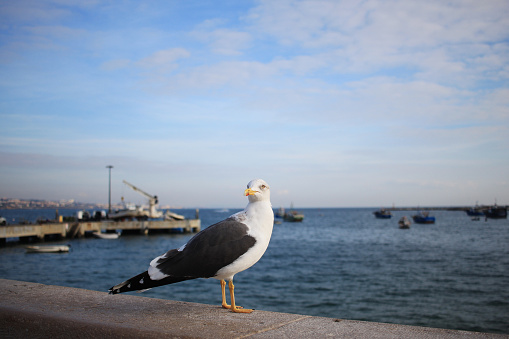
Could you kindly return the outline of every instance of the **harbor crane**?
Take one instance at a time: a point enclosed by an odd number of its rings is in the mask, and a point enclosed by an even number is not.
[[[158,197],[154,195],[154,196],[151,195],[137,187],[124,180],[123,181],[124,185],[125,184],[135,191],[143,195],[149,199],[149,213],[148,217],[153,218],[158,218],[162,216],[162,212],[158,211],[156,207],[158,203]]]

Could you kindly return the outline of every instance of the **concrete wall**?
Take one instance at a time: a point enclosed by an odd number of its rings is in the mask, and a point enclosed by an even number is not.
[[[340,338],[509,338],[509,336],[492,334],[378,323],[346,320],[261,311],[257,310],[250,314],[236,314],[217,306],[148,298],[135,295],[111,295],[101,292],[79,289],[0,279],[0,338],[109,338],[113,337],[132,338],[160,338],[167,337],[190,338],[323,338],[327,337]],[[244,305],[251,307],[257,305]]]

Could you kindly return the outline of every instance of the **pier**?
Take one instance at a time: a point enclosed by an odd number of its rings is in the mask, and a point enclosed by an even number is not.
[[[201,228],[201,221],[198,219],[170,220],[123,221],[112,221],[108,220],[100,221],[89,221],[64,223],[52,223],[19,225],[12,225],[0,226],[0,241],[5,243],[7,238],[18,238],[22,241],[27,241],[34,238],[41,241],[49,237],[71,238],[84,237],[87,233],[98,232],[115,232],[120,230],[124,233],[133,234],[149,234],[153,232],[175,232],[188,233],[199,232]]]
[[[135,295],[109,295],[105,292],[11,280],[0,279],[0,287],[2,294],[0,301],[0,338],[67,338],[71,337],[86,338],[259,338],[410,338],[418,339],[441,338],[461,339],[492,338],[509,338],[508,335],[464,331],[330,318],[256,310],[250,314],[237,314],[224,309],[219,305],[209,305],[143,297]]]

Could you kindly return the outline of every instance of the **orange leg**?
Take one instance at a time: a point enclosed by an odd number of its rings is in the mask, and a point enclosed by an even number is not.
[[[229,289],[230,293],[231,303],[230,310],[231,308],[232,312],[241,313],[249,313],[253,312],[253,309],[244,309],[240,306],[236,306],[235,302],[234,291],[234,287],[233,282],[231,279],[229,282]]]
[[[226,301],[225,290],[226,283],[225,280],[220,280],[222,293],[222,307],[228,309],[232,308],[230,307],[232,306],[228,305]]]

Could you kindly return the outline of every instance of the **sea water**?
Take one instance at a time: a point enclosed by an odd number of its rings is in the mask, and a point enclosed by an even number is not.
[[[397,221],[404,215],[409,217],[416,212],[395,211],[392,220],[374,219],[373,209],[301,209],[305,216],[304,222],[275,224],[268,250],[259,262],[251,268],[235,276],[236,302],[246,308],[337,318],[509,334],[509,220],[472,221],[464,212],[432,211],[437,223],[428,225],[412,224],[409,230],[398,229]],[[194,234],[159,234],[145,236],[137,235],[121,236],[117,241],[88,238],[47,242],[72,244],[72,252],[64,254],[26,254],[23,244],[11,244],[0,247],[0,278],[105,291],[110,287],[146,270],[151,259],[186,242]],[[152,289],[140,295],[149,297],[221,305],[220,283],[214,279],[199,279]],[[14,219],[54,218],[55,210],[2,210],[0,214],[10,222]],[[237,211],[212,210],[200,210],[203,229]],[[195,209],[177,211],[189,218],[194,218]],[[76,211],[60,210],[61,215],[72,215]]]

